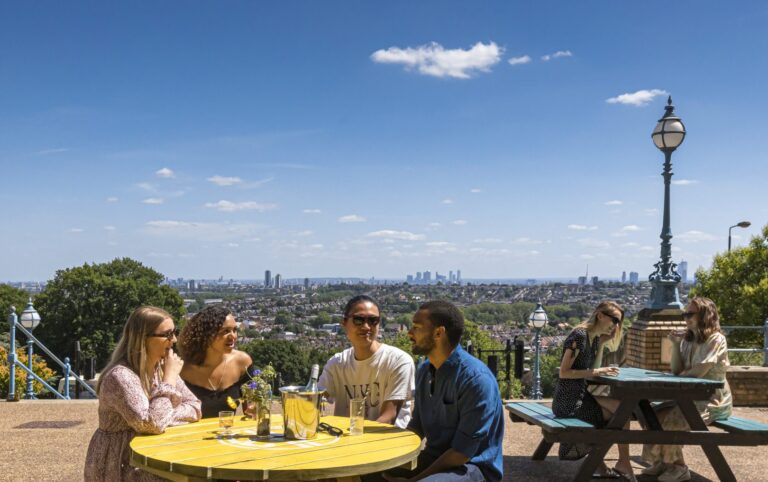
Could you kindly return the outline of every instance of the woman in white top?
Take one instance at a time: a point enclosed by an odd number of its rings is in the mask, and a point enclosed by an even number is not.
[[[717,420],[726,419],[731,415],[732,397],[726,378],[726,373],[729,363],[726,339],[720,329],[720,322],[717,307],[710,298],[696,297],[691,299],[683,315],[688,327],[684,331],[670,333],[669,338],[673,343],[671,366],[672,372],[679,376],[702,378],[724,382],[724,387],[715,391],[709,400],[697,401],[696,406],[704,421],[708,425]],[[662,482],[690,481],[691,476],[685,462],[681,445],[669,445],[645,444],[643,450],[643,458],[652,465],[641,472],[647,475],[659,475],[658,480]],[[660,410],[657,415],[665,430],[691,430],[679,408],[674,408]]]

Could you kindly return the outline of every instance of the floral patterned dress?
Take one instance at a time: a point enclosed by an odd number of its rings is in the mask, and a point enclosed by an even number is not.
[[[732,395],[726,377],[727,369],[730,365],[728,357],[726,337],[720,333],[713,333],[704,343],[700,344],[683,340],[680,345],[681,358],[683,363],[683,369],[688,370],[702,364],[712,364],[711,368],[700,378],[724,382],[724,387],[716,390],[709,400],[695,401],[696,406],[704,421],[708,425],[715,421],[728,418],[732,412]],[[681,459],[683,445],[669,445],[647,444],[643,448],[642,458],[651,464],[662,463],[673,463]],[[679,430],[686,431],[690,429],[681,411],[676,406],[661,423],[664,430]]]
[[[136,434],[158,434],[164,432],[166,427],[199,420],[201,416],[200,401],[188,390],[180,377],[175,386],[162,382],[157,372],[149,397],[145,394],[139,375],[125,365],[117,365],[103,376],[100,387],[98,412],[99,418],[99,427],[94,434],[89,444],[84,471],[84,481],[150,481],[165,480],[129,465],[130,452],[129,443]]]

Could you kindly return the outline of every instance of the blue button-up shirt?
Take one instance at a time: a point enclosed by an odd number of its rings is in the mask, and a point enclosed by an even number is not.
[[[467,456],[470,463],[478,466],[488,481],[495,482],[502,480],[503,460],[502,449],[504,422],[503,408],[496,379],[488,368],[479,360],[458,346],[438,370],[427,360],[419,366],[416,375],[415,401],[414,412],[408,428],[428,440],[424,451],[436,458],[451,448]]]

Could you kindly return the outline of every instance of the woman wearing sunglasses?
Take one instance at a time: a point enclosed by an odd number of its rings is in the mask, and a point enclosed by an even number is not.
[[[564,342],[559,375],[553,398],[552,409],[556,417],[581,419],[598,427],[604,426],[619,406],[618,400],[601,396],[593,396],[587,389],[587,378],[597,375],[617,375],[619,369],[615,367],[601,367],[604,348],[615,352],[621,342],[624,311],[618,304],[612,301],[603,301],[596,308],[589,319],[574,328]],[[609,469],[603,463],[599,473],[602,477],[622,477],[628,480],[635,480],[629,457],[628,445],[620,444],[619,449],[619,458],[614,469]],[[570,444],[560,443],[559,457],[564,460],[576,460],[586,455],[591,447],[585,444]]]
[[[182,330],[179,345],[180,352],[186,362],[180,376],[186,381],[191,391],[201,400],[203,418],[217,417],[219,411],[230,410],[226,398],[241,399],[240,386],[249,380],[247,369],[252,363],[251,357],[246,353],[235,349],[238,334],[236,321],[230,310],[221,305],[210,305],[195,314]]]
[[[122,335],[106,368],[102,370],[96,389],[99,399],[99,427],[93,436],[89,445],[84,470],[84,481],[144,481],[165,480],[133,467],[129,463],[129,443],[136,434],[160,434],[169,426],[199,420],[201,415],[199,400],[188,390],[179,375],[184,363],[172,350],[177,334],[171,315],[163,309],[149,306],[136,308],[124,326]]]
[[[726,338],[720,330],[719,314],[716,305],[710,298],[696,297],[690,300],[683,315],[687,326],[686,330],[679,332],[673,332],[668,336],[673,345],[672,351],[671,368],[673,373],[680,376],[711,379],[724,382],[724,387],[715,391],[710,400],[695,402],[705,424],[730,417],[732,409],[732,397],[726,377],[726,373],[729,363]],[[681,445],[661,445],[649,444],[643,446],[643,458],[652,465],[641,472],[647,475],[657,475],[659,481],[666,482],[686,481],[691,479],[691,474],[685,462]],[[665,430],[676,430],[689,431],[689,427],[679,408],[675,407],[660,410],[657,415]]]

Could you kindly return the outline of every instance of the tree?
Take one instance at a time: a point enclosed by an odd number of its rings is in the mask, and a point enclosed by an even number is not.
[[[768,317],[768,225],[765,225],[760,235],[753,237],[748,246],[716,255],[711,270],[699,269],[696,274],[697,284],[691,291],[690,296],[704,296],[712,299],[719,308],[722,325],[755,326],[762,325]],[[734,330],[728,340],[736,346],[762,346],[762,333],[749,330]]]
[[[26,291],[4,284],[0,284],[0,321],[0,332],[4,332],[8,331],[8,326],[5,322],[8,318],[10,314],[10,307],[15,306],[17,315],[20,315],[25,308],[29,297],[29,295]]]
[[[178,324],[184,313],[183,300],[178,292],[168,286],[160,284],[164,278],[162,274],[127,257],[106,263],[94,264],[60,270],[35,299],[35,306],[43,320],[34,334],[59,357],[71,356],[75,340],[81,342],[81,349],[86,357],[97,357],[97,366],[104,367],[120,335],[127,318],[136,307],[143,305],[153,305],[167,310]]]
[[[294,384],[304,385],[308,377],[311,366],[309,358],[309,350],[299,343],[285,340],[257,340],[247,344],[241,348],[250,355],[255,366],[261,368],[270,363],[280,375],[283,385]]]

